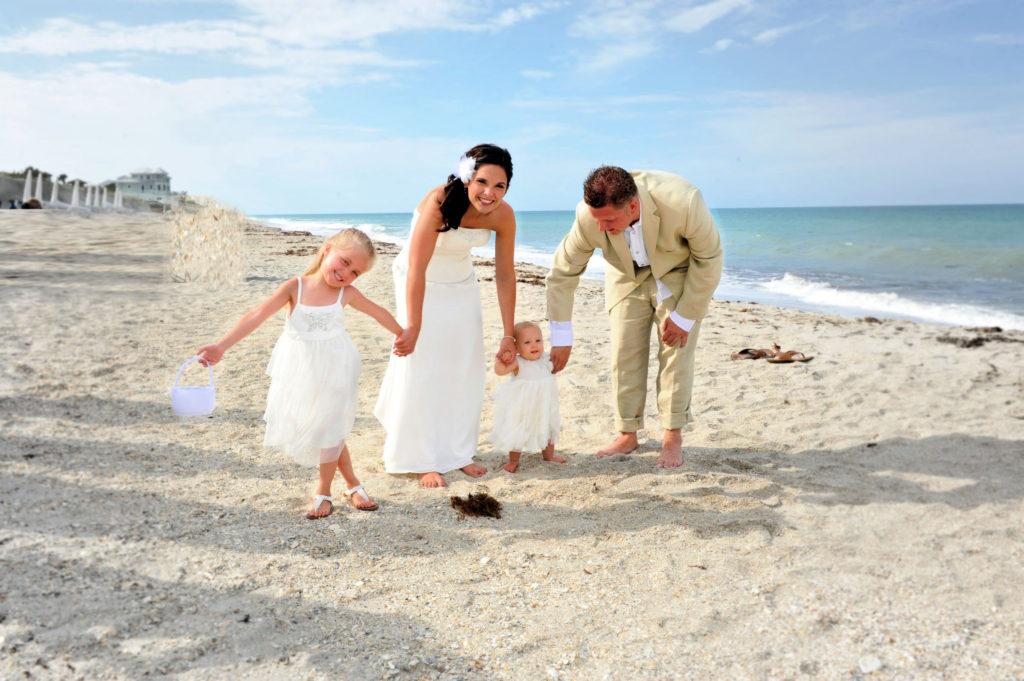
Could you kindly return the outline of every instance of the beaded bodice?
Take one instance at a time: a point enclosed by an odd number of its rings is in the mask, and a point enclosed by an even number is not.
[[[306,305],[302,303],[302,278],[298,277],[298,300],[286,323],[286,331],[304,340],[324,340],[336,337],[345,333],[344,314],[344,309],[341,303],[344,287],[339,291],[338,300],[334,304],[318,306]]]

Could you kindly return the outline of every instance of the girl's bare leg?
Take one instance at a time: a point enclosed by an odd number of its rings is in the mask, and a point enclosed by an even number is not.
[[[548,443],[547,447],[542,452],[542,457],[544,461],[551,461],[565,464],[566,460],[564,457],[554,455],[554,450],[555,446],[554,443]]]
[[[319,480],[316,493],[318,495],[331,496],[331,488],[337,466],[337,462],[333,459],[333,454],[337,452],[337,447],[321,449],[321,461],[327,459],[328,463],[321,463],[319,466]],[[321,518],[330,515],[332,510],[332,503],[324,500],[317,504],[314,500],[314,505],[307,514],[307,518]]]
[[[346,489],[352,489],[360,485],[360,483],[354,472],[351,462],[350,455],[346,445],[344,445],[341,450],[336,466],[341,473],[346,483]],[[350,496],[349,500],[353,507],[362,510],[371,510],[375,509],[379,506],[372,498],[367,499],[357,492]]]
[[[509,451],[509,461],[502,467],[508,472],[513,473],[517,470],[520,460],[521,452],[515,451]]]

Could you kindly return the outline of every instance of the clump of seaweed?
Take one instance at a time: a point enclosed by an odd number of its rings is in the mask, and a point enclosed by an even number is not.
[[[501,503],[495,498],[484,492],[479,493],[470,494],[465,498],[454,496],[450,498],[451,505],[458,513],[459,520],[463,520],[468,516],[501,518]]]

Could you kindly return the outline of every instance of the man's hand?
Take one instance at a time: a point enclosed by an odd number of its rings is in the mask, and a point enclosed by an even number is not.
[[[558,373],[566,366],[571,352],[572,346],[553,346],[550,350],[550,356],[553,366],[553,373]]]
[[[669,318],[671,317],[667,317],[661,326],[661,334],[662,342],[671,347],[678,345],[679,349],[685,347],[688,340],[688,332],[684,331]]]

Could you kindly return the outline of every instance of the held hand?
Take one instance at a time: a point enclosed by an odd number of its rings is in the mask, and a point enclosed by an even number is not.
[[[505,362],[500,356],[496,358],[496,365],[502,369],[502,375],[510,372],[514,372],[518,369],[515,359],[511,361]]]
[[[499,350],[495,357],[497,361],[504,365],[509,365],[515,360],[516,354],[516,348],[514,340],[510,337],[507,336],[501,339]]]
[[[393,346],[393,353],[397,356],[401,357],[409,355],[413,353],[418,338],[419,330],[411,327],[403,329],[401,334],[396,337]]]
[[[550,356],[553,367],[553,373],[558,373],[566,366],[573,346],[553,346],[550,350]]]
[[[688,332],[684,331],[669,318],[666,318],[661,326],[661,332],[662,342],[671,347],[678,345],[679,348],[684,348],[688,340]]]
[[[204,366],[211,366],[219,362],[222,358],[225,351],[215,344],[214,344],[201,347],[196,354],[202,358],[198,361]]]

